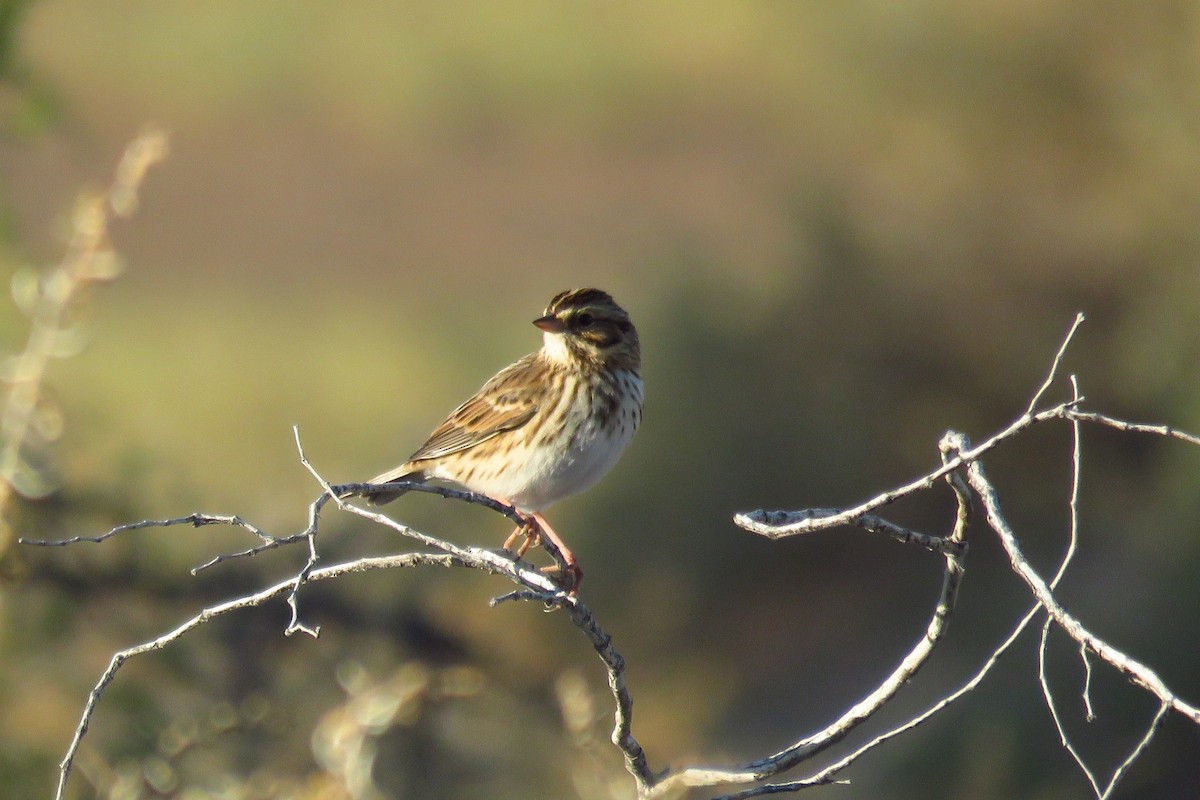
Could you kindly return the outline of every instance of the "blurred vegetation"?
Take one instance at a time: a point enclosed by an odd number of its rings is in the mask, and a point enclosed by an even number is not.
[[[646,350],[647,420],[633,449],[602,485],[551,513],[588,571],[585,595],[629,659],[636,732],[656,765],[752,757],[822,725],[887,671],[920,630],[937,590],[937,566],[921,553],[856,532],[769,544],[733,527],[733,511],[852,503],[930,468],[947,426],[981,437],[1022,410],[1077,309],[1089,316],[1067,360],[1095,409],[1200,430],[1200,182],[1200,8],[1191,3],[1031,2],[791,3],[332,3],[41,0],[0,4],[1,277],[59,261],[78,189],[107,180],[123,144],[148,119],[171,130],[172,158],[147,180],[140,214],[112,231],[129,270],[97,295],[84,352],[55,364],[48,377],[64,426],[46,462],[59,491],[18,509],[26,536],[92,535],[124,522],[191,512],[238,513],[276,533],[297,530],[317,488],[297,463],[289,427],[299,423],[309,456],[330,480],[362,479],[392,464],[488,375],[538,343],[529,322],[556,290],[584,283],[606,287],[635,315]],[[282,606],[227,619],[126,667],[99,709],[74,782],[74,797],[370,798],[360,774],[371,762],[381,797],[580,797],[629,796],[617,752],[607,745],[608,704],[599,664],[561,618],[485,601],[506,588],[491,578],[437,572],[365,576],[301,596],[320,640],[284,639]],[[233,531],[173,529],[131,533],[99,547],[11,552],[0,600],[0,781],[13,796],[46,796],[86,695],[113,651],[156,635],[209,603],[289,573],[302,554],[277,554],[190,577],[187,568],[247,542]],[[1084,442],[1083,548],[1063,590],[1068,607],[1195,700],[1200,663],[1191,641],[1200,626],[1200,541],[1195,449],[1089,429]],[[815,797],[1083,798],[1087,786],[1058,745],[1034,681],[1032,641],[969,701],[855,767],[852,786],[815,790]],[[893,710],[896,719],[968,674],[1028,602],[980,530],[950,640]],[[987,463],[1031,555],[1045,565],[1064,548],[1069,452],[1066,430],[1046,428],[998,452]],[[1118,797],[1174,798],[1200,795],[1197,731],[1175,719],[1130,775]],[[1143,698],[1111,676],[1097,676],[1098,723],[1072,729],[1099,764],[1116,763],[1154,713]],[[500,544],[501,521],[430,498],[405,498],[404,520],[463,541]],[[398,548],[384,533],[330,518],[322,546],[328,559]],[[950,497],[896,508],[899,520],[934,531],[949,524]],[[1064,698],[1078,695],[1078,661],[1058,642],[1054,669]],[[29,322],[10,306],[0,313],[0,345],[16,353]],[[595,723],[563,722],[591,693]]]

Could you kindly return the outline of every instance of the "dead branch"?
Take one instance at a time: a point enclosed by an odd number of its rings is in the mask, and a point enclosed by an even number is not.
[[[163,520],[146,520],[119,526],[99,535],[27,543],[51,546],[105,541],[126,531],[153,527],[223,524],[244,529],[258,541],[253,547],[213,556],[192,571],[303,542],[309,555],[297,575],[258,591],[211,606],[158,637],[116,653],[87,698],[82,715],[60,767],[57,798],[64,800],[72,765],[106,688],[129,658],[164,649],[185,634],[219,616],[283,597],[291,610],[284,632],[318,635],[320,628],[303,623],[300,603],[305,585],[368,570],[424,566],[468,568],[505,577],[518,588],[491,602],[533,601],[558,610],[587,638],[604,665],[614,704],[612,740],[622,753],[641,799],[659,798],[697,788],[726,786],[745,787],[723,797],[731,799],[800,791],[805,787],[842,781],[841,774],[859,758],[892,739],[919,726],[976,688],[1038,615],[1045,614],[1041,649],[1052,625],[1079,643],[1090,681],[1089,653],[1126,675],[1133,684],[1157,696],[1160,706],[1139,743],[1106,781],[1099,781],[1077,753],[1073,755],[1099,798],[1108,797],[1132,764],[1145,752],[1171,710],[1200,725],[1200,710],[1174,693],[1152,669],[1093,634],[1058,602],[1054,593],[1077,549],[1082,423],[1100,424],[1126,432],[1157,435],[1197,445],[1200,439],[1170,427],[1131,423],[1080,409],[1083,399],[1072,375],[1070,399],[1041,408],[1043,398],[1056,383],[1065,352],[1083,319],[1078,317],[1063,340],[1044,379],[1021,415],[974,447],[964,434],[948,431],[939,444],[940,464],[923,476],[848,509],[812,509],[739,513],[734,520],[745,529],[774,539],[841,525],[854,525],[939,554],[944,562],[940,591],[924,631],[888,676],[824,728],[799,738],[774,753],[731,767],[688,766],[656,773],[633,733],[633,700],[626,681],[626,663],[589,608],[532,565],[507,553],[455,545],[349,501],[375,488],[370,484],[329,484],[310,463],[295,433],[300,459],[323,490],[309,506],[307,527],[296,533],[277,537],[236,515],[195,514]],[[1023,581],[1035,602],[970,679],[903,723],[877,735],[848,754],[800,779],[770,782],[838,744],[882,710],[915,675],[944,640],[964,578],[968,531],[975,497],[982,504],[989,527],[1006,551],[1012,571]],[[1029,564],[1000,508],[999,498],[984,469],[982,457],[1034,425],[1052,421],[1068,422],[1073,433],[1069,544],[1053,576],[1046,580]],[[428,550],[321,566],[317,535],[326,505],[395,531]],[[894,524],[873,512],[895,501],[937,486],[944,479],[951,488],[957,510],[942,536],[916,531]],[[479,494],[415,483],[408,488],[482,506],[520,523],[516,510]],[[1046,703],[1067,750],[1074,752],[1046,683],[1043,663],[1041,677]]]

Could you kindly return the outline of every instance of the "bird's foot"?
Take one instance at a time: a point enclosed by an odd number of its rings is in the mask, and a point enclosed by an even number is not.
[[[510,552],[518,559],[523,557],[534,543],[538,542],[540,538],[540,532],[535,522],[531,518],[525,524],[516,528],[504,542],[503,550]],[[513,547],[517,542],[521,538],[520,544],[514,551]]]
[[[583,580],[583,569],[575,562],[565,563],[565,562],[542,568],[541,572],[552,580],[571,597],[577,596],[578,590]]]
[[[583,572],[574,555],[561,539],[540,514],[534,514],[525,518],[525,524],[516,528],[504,543],[504,550],[514,553],[517,559],[522,558],[534,543],[541,544],[554,558],[557,564],[542,569],[543,574],[550,576],[560,588],[575,596],[583,579]],[[520,544],[516,551],[512,549],[520,538]]]

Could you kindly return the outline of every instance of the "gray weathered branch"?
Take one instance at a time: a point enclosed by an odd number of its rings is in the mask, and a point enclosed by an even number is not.
[[[867,752],[919,726],[978,686],[1038,614],[1046,613],[1040,654],[1052,624],[1079,643],[1090,680],[1090,653],[1159,699],[1159,708],[1138,743],[1105,783],[1096,778],[1067,738],[1045,677],[1043,660],[1039,677],[1054,724],[1099,798],[1107,798],[1130,767],[1145,752],[1171,710],[1200,725],[1200,710],[1171,690],[1151,668],[1100,639],[1061,606],[1054,593],[1077,548],[1081,447],[1080,424],[1098,424],[1124,432],[1150,434],[1200,446],[1200,438],[1167,426],[1128,422],[1081,409],[1083,398],[1072,375],[1070,399],[1040,408],[1043,397],[1055,383],[1068,345],[1083,319],[1078,316],[1022,415],[974,447],[964,434],[949,431],[939,444],[940,464],[923,476],[849,508],[751,512],[737,515],[735,521],[745,529],[773,539],[849,524],[931,550],[945,561],[940,591],[924,631],[884,681],[821,730],[798,739],[774,753],[735,766],[688,766],[656,773],[633,733],[633,700],[626,681],[626,663],[589,608],[536,567],[507,553],[457,545],[411,528],[382,513],[348,502],[376,488],[370,484],[331,485],[312,467],[295,434],[301,460],[324,490],[309,506],[307,527],[296,533],[276,537],[237,515],[195,514],[118,526],[101,535],[25,543],[52,546],[105,541],[124,532],[152,527],[226,525],[242,528],[258,540],[253,547],[212,557],[192,571],[303,542],[309,554],[303,567],[292,577],[248,595],[211,606],[162,635],[116,653],[90,693],[60,769],[56,799],[64,800],[72,765],[106,688],[129,658],[164,649],[190,631],[221,615],[284,598],[292,614],[284,632],[318,635],[319,628],[303,623],[300,602],[305,585],[369,570],[429,566],[469,568],[503,576],[518,587],[492,602],[533,601],[558,610],[587,637],[604,665],[614,704],[612,741],[620,750],[642,800],[661,798],[698,788],[739,787],[724,800],[800,791],[806,787],[843,781],[841,774]],[[999,537],[1013,571],[1026,585],[1035,603],[970,679],[918,714],[803,778],[771,782],[840,742],[880,711],[917,673],[944,639],[963,580],[968,528],[975,497],[984,507],[989,528]],[[1069,544],[1055,574],[1046,580],[1026,560],[984,469],[982,457],[1034,425],[1055,420],[1070,423],[1073,437]],[[393,530],[430,551],[360,559],[322,567],[317,542],[322,513],[329,505]],[[895,501],[937,486],[944,478],[954,494],[956,511],[943,536],[901,527],[873,512]],[[407,488],[489,508],[521,525],[524,521],[516,509],[476,493],[414,483]],[[547,542],[549,555],[561,563],[561,555]]]

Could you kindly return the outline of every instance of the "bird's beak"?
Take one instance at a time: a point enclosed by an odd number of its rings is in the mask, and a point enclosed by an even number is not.
[[[566,326],[558,317],[551,315],[547,315],[534,320],[532,324],[541,330],[550,333],[562,333],[566,330]]]

